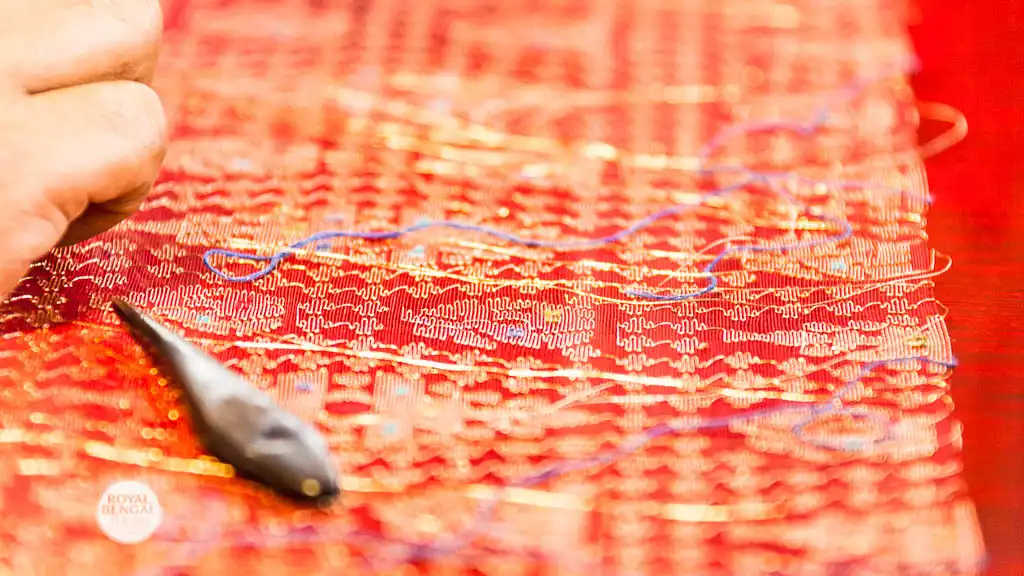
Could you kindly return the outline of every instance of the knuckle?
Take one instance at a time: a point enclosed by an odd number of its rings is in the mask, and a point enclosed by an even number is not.
[[[110,89],[104,91],[102,110],[106,123],[115,131],[148,150],[157,162],[161,161],[166,148],[167,126],[163,105],[158,94],[146,85],[134,82],[121,82],[111,85]]]

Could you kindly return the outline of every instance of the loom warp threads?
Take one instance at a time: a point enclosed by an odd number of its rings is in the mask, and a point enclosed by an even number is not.
[[[727,141],[743,134],[780,131],[810,136],[828,123],[834,101],[851,101],[871,85],[872,81],[859,79],[834,94],[821,105],[809,121],[756,121],[732,125],[720,131],[699,152],[698,174],[705,176],[721,172],[745,175],[748,179],[740,183],[722,187],[703,195],[697,203],[677,204],[654,213],[610,235],[588,240],[548,241],[527,238],[485,226],[453,221],[423,222],[398,230],[369,232],[347,231],[330,231],[320,232],[303,239],[272,255],[261,255],[219,248],[208,249],[203,256],[204,265],[213,273],[225,281],[243,283],[255,281],[274,272],[282,261],[309,246],[320,247],[325,241],[342,238],[377,241],[394,239],[431,228],[440,228],[485,234],[510,243],[527,247],[566,250],[593,248],[617,242],[662,220],[696,208],[712,198],[742,189],[754,184],[761,184],[798,206],[803,214],[820,221],[835,224],[841,231],[825,238],[788,244],[728,247],[718,254],[702,271],[709,279],[707,285],[693,292],[668,295],[626,289],[627,295],[651,300],[678,301],[698,297],[713,291],[719,285],[714,270],[729,255],[745,252],[784,252],[844,241],[853,234],[852,224],[845,220],[809,214],[807,206],[801,205],[782,191],[779,181],[794,178],[790,173],[761,173],[746,167],[718,168],[705,166],[709,157]],[[263,268],[246,275],[234,276],[217,267],[212,261],[216,257],[263,263]],[[865,182],[841,182],[835,184],[844,188],[867,188],[873,184]],[[828,182],[798,177],[798,181],[815,184]],[[901,70],[905,72],[916,68],[916,60]]]

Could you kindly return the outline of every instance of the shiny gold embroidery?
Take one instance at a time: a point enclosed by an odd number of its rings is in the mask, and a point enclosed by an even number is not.
[[[871,362],[903,357],[952,358],[944,308],[933,296],[932,279],[950,268],[949,258],[930,249],[925,232],[927,186],[921,160],[959,141],[967,131],[962,114],[941,104],[916,103],[903,75],[877,82],[833,113],[817,134],[757,133],[732,139],[708,160],[719,168],[750,166],[777,174],[783,196],[759,185],[709,199],[704,195],[736,174],[700,175],[700,148],[730,124],[805,119],[831,94],[908,56],[898,8],[882,1],[842,7],[826,2],[559,2],[533,6],[480,2],[189,1],[168,40],[159,81],[175,133],[162,180],[140,214],[99,239],[59,251],[40,263],[0,311],[0,499],[0,572],[63,574],[98,564],[119,575],[158,565],[205,575],[240,569],[255,574],[461,573],[467,563],[486,574],[532,574],[540,563],[552,574],[817,574],[837,570],[977,574],[983,548],[959,469],[960,430],[949,394],[949,369],[903,362],[869,373],[843,397],[851,412],[808,420],[807,410],[663,436],[627,454],[529,486],[515,485],[556,462],[593,458],[658,425],[687,426],[783,404],[805,408],[827,401]],[[342,504],[328,511],[300,510],[245,482],[198,450],[177,392],[137,350],[105,305],[114,294],[145,308],[321,429],[344,469]],[[251,283],[226,283],[203,266],[202,253],[213,246],[269,256],[316,231],[391,230],[425,220],[457,220],[540,240],[597,238],[680,202],[693,207],[613,244],[575,250],[520,247],[475,232],[427,230],[383,242],[341,239],[297,250],[272,274]],[[99,535],[93,505],[110,481],[142,479],[157,492],[168,516],[154,540],[127,552]],[[734,252],[710,273],[704,269],[725,249],[819,240],[835,233],[839,220],[851,222],[851,238],[806,249]],[[636,299],[628,290],[678,293],[702,289],[713,275],[719,286],[709,294],[676,303]],[[922,118],[951,125],[941,137],[919,146],[913,130]],[[234,273],[253,272],[253,265],[224,259],[216,263]],[[455,550],[446,554],[414,547],[432,542]],[[837,438],[861,450],[828,449]]]

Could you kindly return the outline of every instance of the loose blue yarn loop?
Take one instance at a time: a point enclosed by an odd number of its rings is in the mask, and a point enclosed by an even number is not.
[[[478,505],[474,518],[464,530],[432,543],[403,542],[378,533],[363,531],[334,534],[313,530],[272,537],[262,535],[237,541],[234,545],[264,547],[281,540],[288,543],[338,541],[375,544],[397,550],[383,569],[410,562],[440,558],[464,552],[477,538],[487,535],[504,489],[532,487],[573,472],[613,463],[644,448],[657,439],[668,435],[726,429],[736,424],[747,423],[787,415],[797,419],[787,426],[795,438],[815,448],[845,452],[859,452],[881,447],[899,440],[898,431],[891,420],[880,413],[860,406],[847,407],[843,400],[867,377],[880,368],[915,362],[935,368],[955,368],[956,360],[944,361],[921,356],[910,356],[879,360],[863,364],[855,377],[845,382],[826,400],[811,406],[782,401],[782,405],[726,416],[693,421],[678,419],[656,425],[616,446],[581,459],[560,461],[498,489],[493,497]],[[708,275],[708,284],[695,292],[669,295],[637,291],[627,292],[634,297],[664,301],[686,300],[709,293],[717,287],[716,267],[729,256],[741,253],[779,252],[811,248],[848,239],[854,232],[849,221],[831,217],[813,215],[784,191],[782,184],[791,181],[807,184],[824,184],[843,189],[873,188],[901,194],[905,191],[858,181],[821,181],[789,173],[760,173],[745,167],[707,167],[708,159],[730,139],[749,133],[783,131],[807,137],[827,124],[835,101],[850,101],[873,82],[862,79],[837,92],[830,101],[816,110],[809,121],[758,121],[726,127],[700,150],[698,174],[706,177],[718,174],[732,174],[746,177],[742,182],[719,188],[704,195],[698,203],[678,204],[658,211],[615,233],[595,239],[562,241],[547,241],[524,238],[494,228],[450,221],[424,222],[398,230],[373,232],[330,231],[314,234],[273,255],[264,256],[217,248],[208,250],[203,257],[204,264],[217,276],[229,282],[251,282],[273,273],[280,263],[298,251],[310,246],[321,248],[324,242],[335,239],[389,240],[433,228],[486,234],[509,243],[529,247],[565,250],[594,248],[619,241],[659,221],[696,208],[710,199],[756,185],[764,187],[801,209],[804,215],[835,226],[836,232],[825,237],[790,244],[734,246],[722,250],[702,271]],[[877,438],[866,440],[815,437],[809,430],[814,422],[829,416],[871,421],[883,431]],[[244,276],[233,276],[216,267],[211,260],[219,257],[263,263],[262,269]],[[913,72],[917,61],[900,68],[899,72]],[[217,542],[204,542],[202,546],[214,546]]]
[[[699,152],[697,173],[705,177],[722,172],[747,176],[743,182],[722,187],[703,195],[698,202],[674,205],[656,212],[613,234],[593,239],[561,241],[548,241],[526,238],[490,227],[454,221],[421,222],[408,227],[390,231],[323,231],[305,238],[272,255],[260,255],[220,248],[208,249],[203,256],[203,262],[210,271],[225,281],[239,283],[253,282],[274,272],[281,262],[309,246],[322,248],[326,241],[338,239],[357,239],[373,241],[391,240],[428,229],[437,228],[484,234],[519,246],[560,250],[574,250],[594,248],[618,242],[662,220],[695,209],[713,198],[760,184],[799,207],[804,215],[822,222],[834,224],[839,231],[831,236],[810,241],[775,245],[734,246],[724,249],[701,272],[709,277],[707,285],[693,292],[678,294],[658,294],[644,291],[626,290],[626,294],[637,298],[660,301],[680,301],[702,296],[716,289],[719,282],[714,273],[718,265],[730,255],[747,252],[785,252],[816,247],[825,244],[842,242],[853,235],[853,227],[847,220],[809,214],[808,209],[782,190],[780,181],[795,181],[806,184],[823,184],[845,189],[883,188],[888,191],[903,194],[902,190],[881,187],[869,182],[835,182],[811,179],[790,173],[761,173],[746,167],[706,167],[708,159],[729,140],[746,134],[766,132],[787,132],[809,137],[827,124],[831,116],[831,108],[835,103],[853,100],[871,85],[871,81],[859,80],[833,94],[806,122],[790,120],[748,122],[727,127],[714,136]],[[246,275],[234,276],[217,267],[212,261],[218,257],[266,264],[261,269]],[[909,64],[910,71],[916,67],[916,61]],[[930,203],[930,196],[923,200]]]
[[[786,414],[806,414],[790,429],[797,438],[821,449],[850,452],[863,451],[898,439],[890,421],[861,407],[847,408],[843,403],[844,397],[867,377],[880,368],[915,362],[934,367],[952,369],[959,363],[955,360],[945,361],[919,356],[886,359],[865,363],[854,378],[847,381],[826,400],[812,406],[789,404],[690,423],[681,419],[654,426],[613,448],[582,459],[562,461],[498,489],[494,496],[481,503],[468,527],[441,542],[427,543],[404,542],[381,534],[362,530],[339,534],[316,530],[294,532],[279,536],[244,537],[230,543],[234,546],[264,547],[279,543],[349,542],[354,544],[371,543],[400,551],[389,558],[387,565],[381,566],[379,562],[371,562],[373,569],[388,570],[406,563],[436,559],[461,553],[478,538],[487,535],[496,509],[504,491],[510,488],[529,488],[573,472],[611,464],[645,447],[658,438],[681,433],[727,429],[733,424],[757,421]],[[810,438],[804,429],[812,422],[822,417],[844,415],[858,419],[870,419],[886,429],[878,439],[865,441],[833,441]],[[187,556],[193,558],[212,547],[223,542],[206,541],[191,543],[199,548],[189,548]]]
[[[803,412],[808,414],[791,427],[791,432],[799,439],[811,445],[824,449],[849,452],[863,451],[896,439],[896,434],[889,421],[860,407],[850,408],[843,404],[844,397],[868,376],[880,368],[911,362],[919,362],[925,365],[950,369],[957,367],[957,360],[944,361],[921,356],[912,356],[874,361],[864,364],[856,376],[846,382],[826,400],[810,407],[803,405],[787,405],[705,420],[695,423],[676,421],[656,425],[610,450],[598,453],[587,458],[560,462],[504,488],[528,488],[566,474],[615,462],[643,448],[660,437],[686,432],[695,432],[729,428],[733,424],[756,421],[786,414]],[[809,424],[824,416],[845,416],[858,419],[865,418],[881,424],[885,430],[881,437],[872,441],[831,441],[811,438],[805,431]],[[446,545],[410,545],[411,551],[399,561],[406,562],[429,559],[456,553],[469,546],[476,537],[482,535],[501,495],[499,490],[499,495],[480,505],[475,521],[461,534]]]

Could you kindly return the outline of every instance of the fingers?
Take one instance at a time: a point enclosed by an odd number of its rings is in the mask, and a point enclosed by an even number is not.
[[[146,198],[152,187],[152,182],[148,181],[118,198],[107,202],[90,204],[82,214],[70,224],[57,246],[69,246],[89,239],[108,230],[133,214],[138,210]]]
[[[105,230],[133,212],[143,201],[158,173],[165,152],[165,119],[159,98],[151,89],[140,83],[123,81],[88,84],[47,92],[23,99],[15,116],[21,124],[10,129],[0,129],[0,151],[17,151],[18,158],[0,162],[7,168],[0,176],[0,190],[7,190],[14,204],[0,213],[0,244],[9,253],[1,254],[0,277],[39,258],[62,239],[66,243],[80,241]],[[18,134],[19,142],[5,142],[9,134]]]
[[[133,82],[120,81],[87,84],[41,94],[30,98],[33,117],[37,119],[41,139],[34,151],[33,160],[45,175],[42,186],[48,200],[59,208],[69,221],[82,215],[90,204],[104,206],[119,212],[136,209],[157,176],[165,151],[166,127],[162,104],[156,93],[145,85]]]
[[[150,79],[156,63],[162,31],[160,0],[0,0],[7,3],[3,10],[5,18],[0,24],[0,37],[3,45],[11,48],[0,50],[0,77],[31,94],[53,89],[106,80],[132,80],[146,82]]]
[[[31,263],[59,243],[75,243],[108,229],[136,210],[152,186],[164,154],[164,116],[158,97],[143,84],[149,81],[155,68],[162,29],[160,0],[0,0],[0,248],[0,297],[12,289]]]

